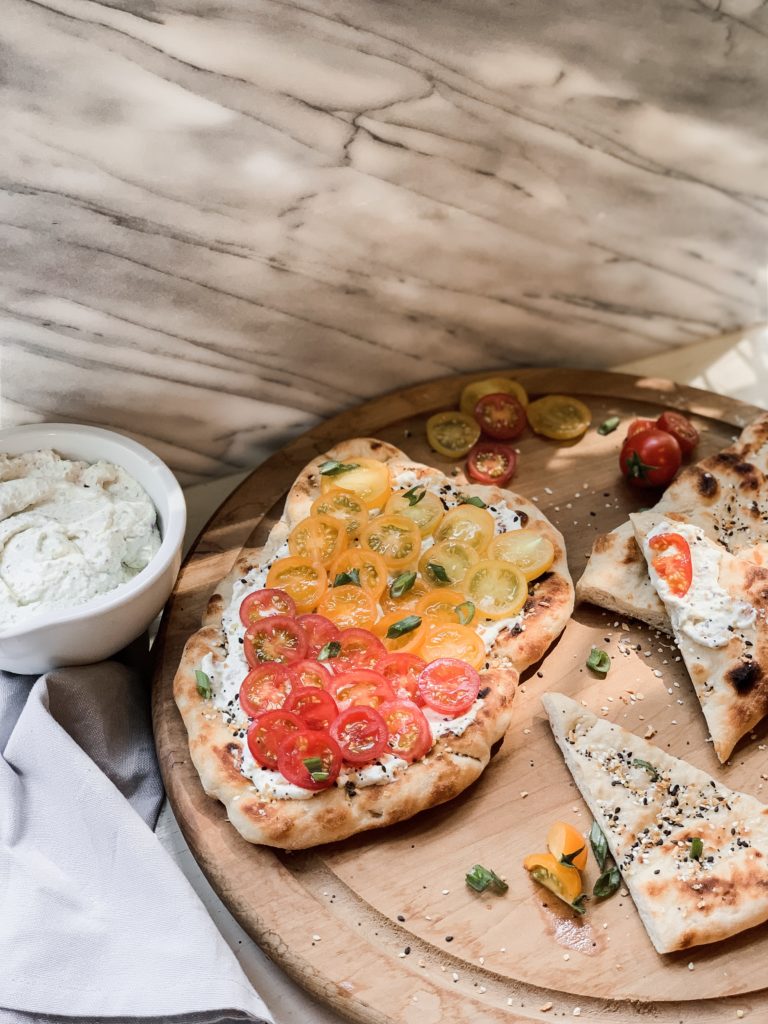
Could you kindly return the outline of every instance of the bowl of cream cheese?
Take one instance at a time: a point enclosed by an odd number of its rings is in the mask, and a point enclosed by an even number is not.
[[[181,488],[168,467],[149,450],[126,436],[98,427],[55,423],[30,425],[0,430],[0,669],[20,673],[41,673],[59,666],[95,663],[116,653],[146,630],[165,603],[179,571],[187,511]]]

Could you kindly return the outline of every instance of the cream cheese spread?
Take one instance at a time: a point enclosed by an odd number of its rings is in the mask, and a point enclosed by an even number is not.
[[[34,616],[71,608],[111,591],[132,579],[147,565],[161,545],[156,510],[142,486],[122,469],[108,462],[89,463],[65,459],[50,449],[13,456],[0,454],[0,629],[22,624]]]

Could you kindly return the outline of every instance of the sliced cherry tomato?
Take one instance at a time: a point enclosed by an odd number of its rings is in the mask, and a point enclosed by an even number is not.
[[[486,559],[479,562],[469,570],[463,582],[464,590],[481,615],[496,620],[515,616],[521,611],[528,597],[527,580],[519,568],[511,563],[495,559]]]
[[[384,509],[385,514],[395,514],[403,516],[412,520],[418,528],[422,537],[431,535],[444,515],[444,507],[438,495],[418,484],[406,491],[399,491],[391,495]]]
[[[425,704],[434,710],[454,718],[464,714],[474,703],[477,698],[481,683],[479,674],[473,666],[459,659],[446,657],[435,660],[428,664],[419,677],[418,690]]]
[[[415,562],[418,558],[421,548],[421,535],[418,527],[414,521],[402,515],[390,514],[378,516],[371,520],[362,533],[360,538],[361,548],[367,548],[380,556],[389,570],[399,572]]]
[[[457,623],[432,623],[427,626],[426,635],[417,652],[428,662],[444,658],[456,658],[467,662],[475,668],[481,668],[486,659],[486,651],[484,642],[471,626]]]
[[[338,715],[338,708],[332,696],[328,691],[313,686],[294,688],[286,699],[283,709],[292,712],[301,718],[305,728],[316,730],[327,730],[332,722]]]
[[[467,464],[467,472],[470,479],[482,484],[503,487],[510,482],[514,475],[517,463],[517,455],[510,446],[499,443],[480,441],[469,453]]]
[[[281,590],[270,588],[256,591],[246,596],[240,606],[239,614],[242,624],[247,627],[257,620],[274,615],[295,616],[296,612],[295,602],[288,594]]]
[[[380,556],[368,548],[350,547],[332,564],[329,575],[331,583],[335,582],[339,575],[357,573],[362,589],[369,593],[376,603],[387,588],[388,573],[387,567]]]
[[[286,663],[301,660],[307,656],[307,641],[302,627],[295,618],[288,616],[271,616],[251,624],[245,633],[243,646],[246,659],[251,666],[256,667],[266,662],[275,662]]]
[[[284,738],[279,747],[277,758],[278,769],[289,782],[308,790],[317,791],[329,788],[338,777],[342,762],[342,755],[338,744],[325,732],[303,729]]]
[[[464,387],[460,400],[460,408],[462,412],[471,415],[480,399],[485,395],[503,393],[513,395],[524,408],[528,405],[529,400],[526,390],[518,381],[508,378],[489,378],[471,382]]]
[[[522,404],[513,395],[501,393],[493,393],[481,397],[474,408],[473,415],[484,433],[497,440],[506,441],[515,439],[522,434],[527,424],[526,413]]]
[[[340,472],[321,474],[321,492],[326,493],[335,488],[353,492],[363,501],[368,509],[379,508],[385,504],[391,490],[389,466],[383,462],[374,459],[359,457],[352,457],[339,465],[343,467]]]
[[[380,673],[366,669],[355,669],[336,676],[332,681],[329,687],[329,691],[339,707],[344,708],[355,705],[363,705],[376,707],[395,698],[393,689]]]
[[[566,903],[572,906],[582,893],[582,883],[579,869],[561,863],[550,853],[528,855],[522,864],[535,880],[544,886]]]
[[[277,755],[280,744],[285,737],[307,727],[298,716],[281,709],[277,709],[258,715],[248,728],[247,737],[248,746],[255,760],[263,767],[277,769]]]
[[[312,503],[311,509],[312,515],[329,516],[339,519],[344,525],[347,535],[350,540],[359,534],[368,521],[369,515],[368,508],[362,499],[351,491],[335,487],[322,494]]]
[[[648,429],[655,428],[657,421],[645,418],[639,418],[632,421],[629,426],[627,432],[627,438]]]
[[[385,656],[377,666],[377,670],[391,685],[396,697],[410,700],[417,704],[423,703],[418,690],[418,677],[426,666],[425,660],[419,656],[409,652],[395,652]]]
[[[487,554],[488,558],[509,562],[517,567],[528,581],[534,580],[551,568],[555,557],[555,549],[551,540],[533,528],[523,528],[518,530],[508,531],[497,536],[490,543]]]
[[[378,710],[385,722],[389,733],[388,748],[395,755],[407,761],[412,762],[424,756],[432,746],[433,740],[429,724],[422,711],[415,703],[405,700],[394,700],[381,705]]]
[[[292,529],[288,539],[288,545],[291,555],[308,559],[314,563],[319,563],[327,567],[347,547],[348,537],[344,523],[338,518],[321,515],[311,515],[300,522]]]
[[[456,590],[446,589],[436,589],[427,593],[418,603],[416,613],[428,622],[462,622],[462,617],[459,610],[468,611],[466,607],[467,600],[466,595]]]
[[[682,462],[682,455],[680,447],[675,437],[661,430],[652,428],[640,432],[626,439],[621,449],[619,460],[622,472],[630,484],[641,487],[650,487],[665,486],[673,479]]]
[[[676,439],[680,447],[683,457],[689,457],[699,442],[699,432],[685,416],[675,411],[667,411],[658,418],[655,424],[657,428],[670,434]]]
[[[308,658],[288,664],[288,672],[294,689],[302,687],[313,687],[326,690],[332,677],[329,669],[325,665],[312,658]]]
[[[551,394],[528,404],[526,412],[529,424],[535,432],[549,438],[562,441],[573,440],[582,436],[588,428],[591,421],[591,411],[583,402],[570,396]]]
[[[239,698],[242,710],[250,718],[254,718],[268,711],[281,709],[292,688],[292,684],[286,666],[278,663],[269,663],[253,669],[248,673],[240,687]]]
[[[383,616],[373,625],[372,630],[381,641],[388,652],[405,652],[417,648],[423,638],[423,625],[418,614],[395,611]],[[395,631],[396,635],[388,638],[387,634],[393,626],[398,627]],[[406,627],[412,627],[403,632]]]
[[[269,570],[266,582],[268,587],[275,587],[283,590],[293,599],[298,613],[308,613],[315,609],[327,587],[327,573],[323,566],[301,556],[289,556],[275,561]]]
[[[486,509],[480,508],[470,504],[461,504],[451,509],[447,512],[435,533],[435,543],[448,542],[459,542],[470,546],[480,553],[484,551],[493,537],[495,529],[495,522],[491,513]]]
[[[425,550],[419,562],[419,569],[425,581],[433,587],[454,587],[462,581],[471,567],[479,561],[479,555],[473,547],[461,542],[440,542]]]
[[[330,726],[330,734],[340,747],[344,760],[352,765],[365,764],[381,756],[387,750],[388,732],[387,725],[382,717],[374,708],[356,704],[342,711]]]
[[[342,631],[338,639],[340,647],[338,655],[328,661],[328,666],[336,674],[359,668],[374,669],[387,653],[386,649],[379,639],[371,632],[364,629],[353,628]]]
[[[391,587],[387,588],[380,598],[381,607],[385,614],[391,612],[399,612],[403,617],[415,609],[420,599],[431,589],[421,576],[417,576],[412,586],[398,596],[393,596]]]
[[[652,559],[652,567],[660,578],[664,580],[674,596],[683,596],[690,588],[692,581],[692,561],[690,547],[686,540],[682,535],[675,533],[656,534],[648,540],[648,544],[654,555]]]
[[[320,652],[329,642],[338,640],[341,631],[333,622],[322,615],[310,613],[297,616],[297,620],[304,630],[307,642],[307,658],[317,658]]]
[[[426,427],[427,439],[430,447],[445,457],[457,459],[467,454],[480,437],[480,427],[473,417],[462,412],[452,410],[436,413],[428,419]]]
[[[353,584],[346,584],[336,587],[331,587],[326,591],[318,606],[318,612],[335,623],[340,629],[357,628],[366,629],[372,625],[376,617],[376,606],[369,592],[360,587]]]
[[[582,871],[586,868],[588,853],[587,840],[573,825],[560,821],[555,821],[547,833],[547,845],[550,852],[555,859],[561,863],[565,862]]]

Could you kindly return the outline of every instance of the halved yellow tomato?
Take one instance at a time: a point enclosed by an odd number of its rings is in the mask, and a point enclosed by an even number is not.
[[[543,885],[566,903],[572,906],[582,894],[582,880],[578,869],[562,864],[550,853],[530,854],[523,862],[524,867],[536,881]]]
[[[375,603],[379,600],[387,587],[387,568],[382,558],[374,552],[366,548],[354,547],[348,547],[332,564],[329,571],[330,582],[333,582],[340,574],[358,571],[362,589],[369,593]]]
[[[488,557],[509,562],[519,568],[528,581],[535,579],[550,568],[554,562],[555,552],[554,546],[548,538],[537,531],[529,528],[508,531],[493,538],[487,552]]]
[[[384,509],[384,514],[397,514],[402,515],[412,520],[418,528],[422,537],[431,535],[443,517],[445,510],[439,497],[435,493],[417,485],[409,490],[395,492],[390,496]]]
[[[344,468],[332,474],[321,475],[321,491],[326,494],[331,490],[337,488],[353,492],[360,497],[369,509],[378,508],[384,505],[391,490],[389,469],[387,464],[374,459],[353,457],[348,463],[339,464]]]
[[[591,411],[584,403],[572,396],[556,395],[549,395],[530,403],[526,411],[530,426],[537,433],[555,440],[571,440],[581,437],[587,430],[591,421]]]
[[[469,545],[480,553],[486,549],[494,535],[495,529],[495,523],[492,514],[486,509],[480,508],[470,504],[463,504],[450,509],[444,516],[435,533],[435,542],[461,542]]]
[[[421,598],[431,590],[422,578],[417,575],[412,587],[399,597],[392,596],[391,586],[386,588],[379,600],[384,613],[397,612],[403,616],[415,610]]]
[[[460,410],[467,415],[472,415],[478,401],[486,395],[504,393],[513,395],[524,407],[528,405],[529,400],[526,390],[518,381],[508,378],[500,378],[496,377],[472,382],[466,385],[462,392],[460,402]]]
[[[457,623],[437,622],[429,622],[426,626],[426,631],[416,651],[428,662],[441,658],[455,658],[466,662],[478,669],[484,665],[486,658],[486,649],[483,640],[470,626]]]
[[[547,845],[550,853],[561,864],[566,857],[570,864],[581,871],[586,867],[588,855],[587,840],[574,826],[561,821],[557,821],[552,824],[547,834]]]
[[[293,528],[288,539],[289,550],[292,555],[306,558],[313,562],[320,562],[326,567],[346,548],[348,540],[344,524],[338,519],[322,515],[310,515]]]
[[[375,604],[370,593],[362,588],[352,584],[346,584],[336,587],[330,587],[323,596],[317,607],[318,613],[333,621],[340,629],[357,628],[370,629],[376,617],[377,612]]]
[[[418,613],[398,610],[387,614],[374,623],[371,631],[380,639],[389,652],[400,652],[417,650],[425,636],[426,628],[423,622],[399,636],[389,638],[385,635],[391,627],[403,622],[410,617],[419,618]]]
[[[292,598],[299,614],[309,613],[315,609],[327,588],[327,573],[322,565],[300,556],[289,556],[275,561],[269,570],[266,581],[266,587],[282,590]]]
[[[440,454],[448,458],[458,459],[466,455],[480,437],[480,427],[473,417],[462,412],[452,410],[436,413],[428,419],[426,427],[427,439],[430,446]]]
[[[515,566],[510,563],[495,559],[485,559],[470,568],[463,582],[463,588],[468,597],[475,605],[479,614],[490,619],[508,618],[517,615],[523,607],[528,596],[527,582],[522,572]]]
[[[468,544],[452,541],[435,544],[422,553],[419,563],[419,571],[427,583],[433,587],[454,586],[462,581],[471,567],[479,561],[479,556],[476,550]]]
[[[360,497],[353,492],[336,487],[332,488],[315,499],[311,507],[311,514],[334,517],[342,521],[349,540],[358,535],[367,523],[369,518],[368,508]]]
[[[429,591],[418,603],[415,612],[425,620],[432,622],[461,622],[460,613],[456,610],[467,603],[466,595],[455,590],[442,588]]]
[[[362,533],[360,539],[361,547],[369,549],[380,555],[389,570],[400,570],[415,563],[421,548],[421,535],[417,526],[412,520],[402,515],[380,515],[371,520]]]

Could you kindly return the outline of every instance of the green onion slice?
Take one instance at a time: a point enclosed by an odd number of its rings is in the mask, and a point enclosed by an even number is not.
[[[414,630],[420,626],[422,621],[421,617],[417,615],[410,615],[390,625],[386,634],[386,639],[396,639]]]
[[[318,653],[317,660],[322,661],[337,657],[341,651],[341,646],[338,641],[332,640],[325,644]]]
[[[508,891],[508,884],[501,879],[495,872],[480,865],[476,864],[465,876],[467,885],[474,890],[478,892],[482,892],[489,888],[503,894]]]
[[[605,420],[597,429],[598,434],[602,435],[606,435],[616,430],[620,422],[620,417],[614,416]]]
[[[321,464],[319,468],[321,475],[330,476],[334,476],[358,468],[358,464],[351,463],[345,464],[336,460],[326,460]]]
[[[195,670],[196,686],[198,694],[205,699],[210,699],[212,696],[212,685],[209,676],[201,670]]]
[[[394,580],[389,589],[389,593],[392,598],[399,598],[412,589],[416,580],[417,576],[416,572],[412,571],[408,571],[401,574]]]
[[[586,666],[601,676],[606,676],[611,666],[611,660],[608,654],[600,648],[593,647],[586,662]]]

